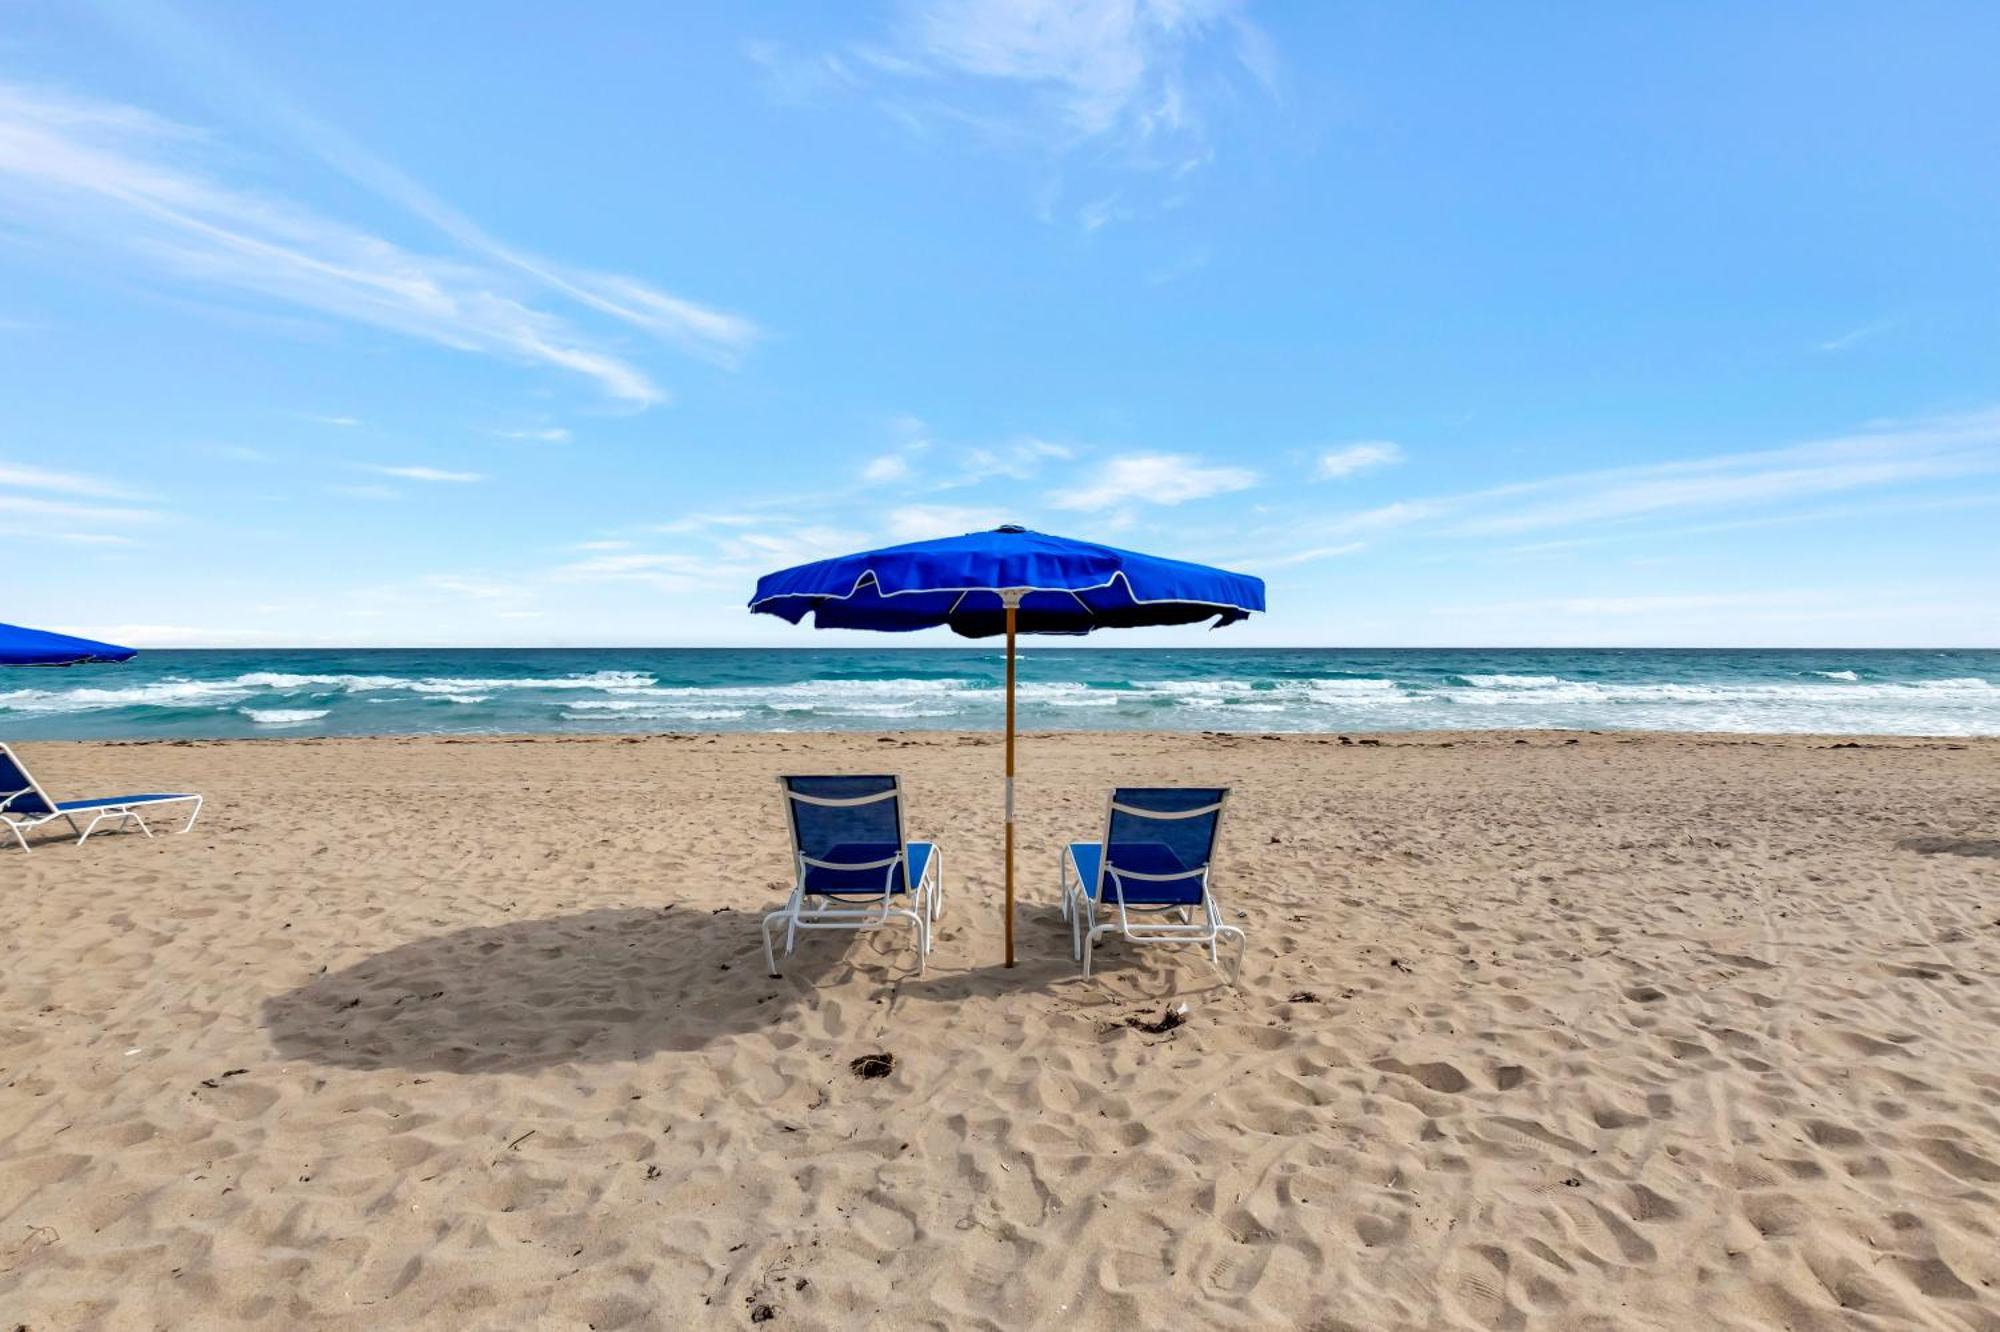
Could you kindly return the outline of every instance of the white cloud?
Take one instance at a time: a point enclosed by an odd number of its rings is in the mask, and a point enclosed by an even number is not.
[[[955,488],[999,477],[1015,480],[1026,480],[1036,476],[1047,462],[1067,460],[1075,456],[1074,450],[1065,445],[1032,436],[1023,436],[1005,444],[991,447],[973,447],[964,451],[960,473],[942,487]]]
[[[1668,513],[1780,503],[1834,493],[2000,471],[2000,412],[1809,443],[1789,448],[1598,472],[1503,488],[1467,497],[1469,512],[1458,528],[1469,535],[1506,534],[1654,516]]]
[[[1368,440],[1330,448],[1320,454],[1315,469],[1316,479],[1325,480],[1344,478],[1363,471],[1404,461],[1405,455],[1398,445],[1391,441]]]
[[[424,589],[446,594],[454,598],[478,601],[506,601],[518,597],[522,590],[521,584],[515,581],[476,578],[459,575],[436,574],[427,576],[418,584]]]
[[[865,533],[818,524],[808,524],[795,527],[748,531],[733,527],[679,528],[697,544],[678,550],[605,552],[558,566],[547,574],[551,580],[561,582],[634,582],[668,590],[745,591],[762,573],[858,549],[869,543]]]
[[[1419,500],[1415,501],[1398,501],[1346,516],[1331,524],[1334,530],[1345,532],[1382,530],[1409,525],[1446,511],[1447,506],[1444,502]]]
[[[421,465],[363,465],[363,470],[401,479],[433,483],[467,484],[479,482],[487,479],[480,473],[447,470]]]
[[[272,644],[296,642],[297,636],[270,631],[235,628],[219,629],[157,624],[113,624],[105,625],[67,626],[57,631],[138,648],[159,648]]]
[[[498,430],[491,432],[495,437],[509,440],[548,443],[566,443],[572,441],[573,435],[569,429],[561,427],[532,427],[507,430]]]
[[[1294,567],[1354,553],[1364,549],[1366,544],[1358,541],[1326,546],[1314,547],[1277,556],[1259,559],[1255,558],[1234,562],[1232,567],[1239,567],[1250,570],[1268,570]]]
[[[696,513],[666,522],[653,525],[651,530],[663,534],[673,534],[704,531],[720,528],[738,528],[754,526],[770,521],[769,515],[746,513],[719,512],[715,513]]]
[[[1279,57],[1271,40],[1246,16],[1247,0],[899,0],[897,17],[881,34],[830,52],[793,51],[770,41],[744,47],[774,99],[789,105],[840,96],[864,97],[906,130],[925,139],[951,134],[1048,164],[1052,157],[1076,175],[1151,172],[1170,187],[1214,159],[1212,120],[1278,94]],[[1068,188],[1058,173],[1039,188],[1036,214],[1046,221],[1072,218],[1086,233],[1147,210],[1096,180],[1084,183],[1080,198],[1058,206]]]
[[[73,529],[142,524],[163,517],[158,510],[127,505],[89,502],[100,500],[134,500],[140,498],[123,487],[95,477],[25,464],[0,463],[0,511],[23,525],[15,529],[27,535],[62,537]]]
[[[878,69],[928,78],[947,73],[1026,89],[1070,139],[1115,138],[1137,146],[1173,138],[1199,139],[1200,113],[1188,67],[1204,42],[1219,37],[1237,37],[1232,59],[1267,87],[1275,56],[1270,45],[1232,0],[925,0],[908,6],[898,53],[873,62]]]
[[[232,461],[250,463],[267,461],[267,455],[260,450],[247,446],[224,444],[209,444],[201,446],[202,451],[214,456]]]
[[[131,508],[88,505],[34,496],[17,495],[0,492],[0,512],[29,517],[41,517],[87,523],[117,523],[146,521],[158,516],[151,511]]]
[[[1819,343],[1818,348],[1821,352],[1834,353],[1844,352],[1896,327],[1898,320],[1888,319],[1859,326]]]
[[[602,347],[565,317],[527,302],[517,289],[523,277],[579,306],[633,325],[710,359],[731,363],[757,338],[756,326],[740,316],[699,306],[628,277],[571,270],[508,249],[398,173],[320,127],[306,126],[320,154],[446,232],[466,252],[457,257],[429,256],[287,202],[218,183],[189,163],[203,144],[201,136],[136,108],[0,84],[0,207],[58,244],[95,246],[154,272],[244,292],[452,348],[561,369],[590,379],[611,396],[644,407],[667,396],[642,369]]]
[[[1053,508],[1086,511],[1108,509],[1130,500],[1169,506],[1248,488],[1257,483],[1257,474],[1244,468],[1206,465],[1186,454],[1141,454],[1112,458],[1078,489],[1059,491],[1047,497]]]
[[[896,542],[910,542],[991,529],[1006,521],[998,511],[982,508],[944,505],[909,505],[894,509],[888,514],[887,529],[889,537]]]
[[[861,477],[864,482],[872,484],[882,484],[907,479],[912,471],[908,458],[900,452],[881,454],[871,460],[862,468]]]
[[[58,533],[58,540],[73,544],[107,546],[126,546],[138,544],[133,537],[114,534],[79,532]]]
[[[1517,601],[1468,606],[1434,607],[1434,614],[1460,616],[1500,616],[1550,613],[1570,617],[1623,617],[1752,605],[1791,604],[1793,597],[1768,594],[1666,594],[1662,595],[1587,596]]]
[[[358,418],[344,415],[324,415],[307,413],[303,415],[303,419],[330,426],[342,428],[358,428],[362,423]]]
[[[1447,535],[1481,537],[1622,523],[1716,511],[1770,508],[1837,493],[1912,485],[2000,472],[2000,410],[1913,422],[1884,424],[1848,435],[1774,449],[1560,475],[1459,494],[1407,500],[1313,524],[1321,532],[1348,533],[1430,524]]]
[[[0,487],[13,487],[100,498],[129,499],[135,497],[126,488],[98,478],[47,469],[32,465],[0,463]]]

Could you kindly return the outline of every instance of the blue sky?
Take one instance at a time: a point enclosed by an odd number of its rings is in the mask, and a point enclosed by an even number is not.
[[[923,0],[869,6],[33,4],[0,0],[0,544],[14,572],[0,617],[156,645],[832,643],[741,610],[757,572],[828,553],[1010,521],[1243,568],[1268,578],[1272,615],[1229,631],[1227,644],[2000,645],[2000,79],[2000,9],[1984,4],[1447,5]],[[1120,643],[1223,641],[1182,629]]]

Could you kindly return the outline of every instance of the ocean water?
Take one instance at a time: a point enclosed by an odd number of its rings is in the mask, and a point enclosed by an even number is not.
[[[148,651],[126,665],[0,672],[0,739],[294,736],[441,733],[990,729],[1002,722],[1002,657],[997,649],[737,649]],[[1026,729],[1232,730],[1252,732],[1499,728],[1632,729],[1964,735],[2000,734],[2000,651],[1927,651],[1099,649],[1031,646],[1020,657],[1020,724]]]

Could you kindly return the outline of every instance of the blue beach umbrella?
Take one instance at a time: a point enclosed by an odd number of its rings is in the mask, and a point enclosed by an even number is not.
[[[901,545],[829,559],[775,572],[760,579],[749,608],[797,624],[810,614],[816,627],[905,632],[941,626],[970,638],[1006,636],[1005,805],[1006,965],[1014,965],[1014,803],[1016,640],[1017,633],[1083,635],[1099,629],[1199,623],[1232,624],[1265,609],[1264,585],[1260,578],[1003,525],[992,531]]]
[[[112,663],[126,661],[135,655],[135,649],[19,626],[0,624],[0,665],[43,666],[65,666],[90,663]]]

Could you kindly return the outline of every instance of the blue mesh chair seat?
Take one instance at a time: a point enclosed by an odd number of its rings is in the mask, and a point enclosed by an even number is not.
[[[13,833],[23,852],[30,850],[25,832],[61,819],[76,833],[79,846],[106,821],[117,820],[121,827],[135,827],[151,838],[153,834],[140,811],[167,804],[185,803],[191,806],[181,832],[189,831],[200,814],[203,797],[189,793],[152,793],[62,801],[52,799],[7,745],[0,743],[0,823]],[[87,816],[87,824],[77,821]]]
[[[799,932],[818,929],[870,930],[904,922],[915,928],[921,975],[930,948],[931,926],[942,911],[941,855],[934,844],[908,841],[904,835],[898,779],[892,776],[788,776],[780,779],[793,846],[794,882],[787,904],[765,916],[761,927],[769,972],[778,976],[773,931],[781,924],[785,930],[785,955],[794,952]]]
[[[1129,843],[1114,845],[1111,867],[1113,874],[1104,876],[1104,881],[1122,884],[1124,899],[1128,905],[1153,907],[1198,905],[1202,899],[1202,884],[1196,876],[1165,878],[1155,876],[1179,876],[1196,867],[1186,864],[1172,848],[1162,843]],[[1096,898],[1102,889],[1100,878],[1104,847],[1096,843],[1073,843],[1069,848],[1085,893]],[[1147,878],[1133,877],[1134,872]]]
[[[1223,923],[1212,880],[1212,865],[1227,788],[1120,788],[1112,793],[1102,839],[1068,844],[1062,856],[1063,914],[1071,921],[1073,952],[1089,976],[1097,940],[1114,932],[1134,944],[1194,943],[1206,946],[1212,960],[1219,962],[1219,941],[1232,938],[1237,945],[1231,980],[1239,975],[1247,940],[1241,928]]]
[[[839,843],[827,850],[824,864],[808,864],[804,875],[807,895],[834,897],[880,897],[886,888],[891,896],[905,895],[909,890],[897,858],[908,855],[908,882],[923,882],[935,849],[930,843],[910,843],[904,848],[892,843]],[[849,866],[881,866],[874,868],[845,868]]]

